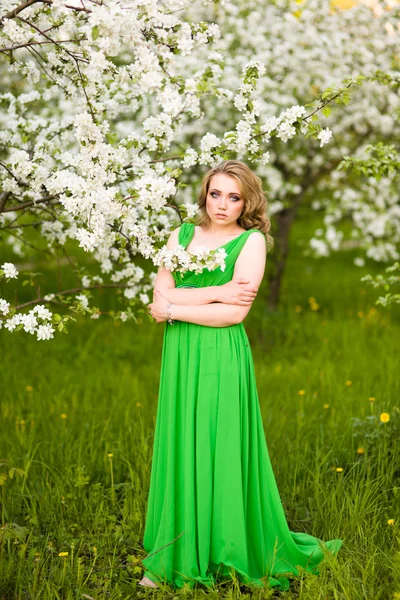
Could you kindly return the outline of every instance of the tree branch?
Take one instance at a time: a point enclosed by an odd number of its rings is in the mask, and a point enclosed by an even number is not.
[[[39,221],[41,222],[28,223],[13,225],[5,225],[4,227],[0,227],[0,230],[11,229],[16,229],[24,227],[35,227],[40,225],[44,223],[46,221]]]
[[[133,287],[129,284],[120,284],[114,283],[116,284],[101,284],[85,287],[79,287],[54,293],[55,296],[71,294],[81,291],[92,289],[115,288],[120,288]],[[41,302],[48,302],[43,298],[38,298],[19,305],[15,307],[15,310],[18,310],[27,306]]]
[[[0,166],[1,166],[9,173],[21,187],[29,187],[29,185],[21,180],[8,168],[6,164],[1,161],[0,162]]]
[[[6,192],[2,192],[0,195],[0,213],[5,211],[3,210],[8,198],[11,194],[11,192],[7,191]]]
[[[26,0],[28,1],[24,2],[20,5],[2,17],[0,21],[0,25],[1,27],[1,22],[5,19],[10,19],[15,18],[16,15],[24,10],[30,6],[36,3],[40,2],[51,5],[52,4],[52,0]]]
[[[25,203],[12,207],[7,208],[3,208],[3,210],[0,210],[0,213],[18,211],[18,210],[22,210],[31,206],[34,206],[41,203],[48,202],[52,199],[59,197],[57,196],[50,196],[45,198],[44,198],[34,201],[25,202]],[[52,203],[52,205],[58,204],[62,203],[59,201],[57,202]]]
[[[53,44],[55,42],[51,41],[41,41],[43,42],[35,41],[31,41],[33,42],[28,42],[10,47],[4,48],[0,48],[0,52],[9,52],[17,49],[35,45]],[[80,39],[78,40],[57,40],[58,43],[78,43],[82,40]]]

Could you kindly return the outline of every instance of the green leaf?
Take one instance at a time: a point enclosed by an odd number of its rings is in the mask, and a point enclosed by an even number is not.
[[[330,106],[325,106],[322,111],[325,117],[329,117],[331,110]]]
[[[321,98],[324,99],[328,97],[331,93],[332,92],[332,88],[327,88],[322,94]]]

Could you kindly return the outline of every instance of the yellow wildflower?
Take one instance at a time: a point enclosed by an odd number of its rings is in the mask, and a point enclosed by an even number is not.
[[[351,8],[355,5],[355,0],[331,0],[330,5],[335,8],[345,10]]]
[[[343,470],[343,468],[339,467],[337,467],[336,470],[336,472],[342,472]]]
[[[299,313],[300,312],[302,311],[302,307],[300,305],[296,305],[295,308],[295,312]]]
[[[365,451],[366,450],[362,447],[360,447],[357,449],[357,453],[359,454],[363,454]]]
[[[352,381],[350,380],[348,380],[345,382],[346,386],[351,386],[352,385]]]
[[[323,403],[323,408],[326,409],[330,408],[329,407],[329,404],[325,403],[324,405]]]
[[[380,417],[380,421],[384,423],[387,423],[390,419],[390,415],[387,413],[381,413]]]
[[[65,413],[61,413],[61,419],[66,420],[67,418],[67,414]]]
[[[107,457],[108,455],[108,458],[112,458],[113,457],[113,453],[108,453]]]
[[[27,390],[25,391],[31,392],[33,391],[33,387],[31,385],[27,385],[25,389]]]
[[[390,519],[386,522],[390,525],[393,526],[395,522],[395,521],[394,519]]]
[[[369,397],[369,401],[372,402],[374,402],[375,401],[375,397]]]
[[[299,390],[298,393],[298,395],[305,395],[305,390]]]
[[[310,306],[312,310],[318,310],[319,306],[319,304],[317,303],[312,303]]]
[[[67,552],[61,552],[57,555],[60,557],[67,557],[69,553]]]
[[[139,402],[137,402],[136,405],[136,407],[140,407],[143,405]]]

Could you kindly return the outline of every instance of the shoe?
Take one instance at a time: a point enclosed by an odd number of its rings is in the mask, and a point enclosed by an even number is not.
[[[149,587],[158,588],[159,586],[154,582],[148,578],[147,577],[143,577],[139,583],[139,585],[146,586],[144,587]]]

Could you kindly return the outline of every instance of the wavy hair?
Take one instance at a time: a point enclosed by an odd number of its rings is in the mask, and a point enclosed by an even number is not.
[[[244,207],[240,216],[237,220],[238,224],[243,228],[247,230],[253,228],[258,229],[264,233],[266,237],[268,252],[274,245],[274,238],[268,233],[271,227],[271,223],[266,213],[268,202],[266,197],[262,189],[262,181],[245,163],[235,160],[227,160],[219,164],[207,172],[203,178],[197,202],[200,210],[200,214],[196,219],[196,225],[207,228],[211,221],[206,209],[206,200],[211,179],[216,174],[222,173],[232,177],[236,180],[240,190],[241,196],[244,200]]]

